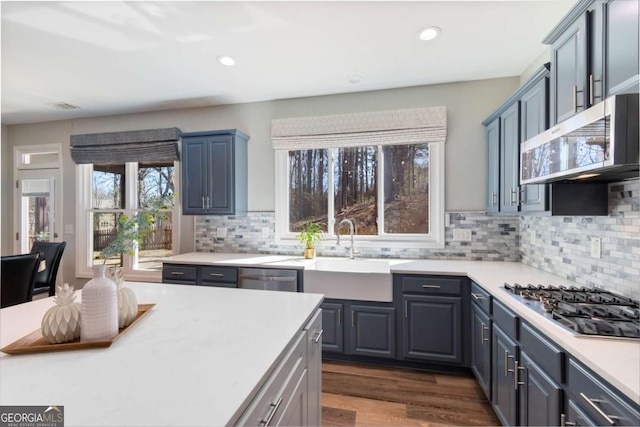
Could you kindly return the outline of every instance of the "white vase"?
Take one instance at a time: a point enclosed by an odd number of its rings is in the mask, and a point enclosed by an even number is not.
[[[102,265],[93,267],[94,278],[85,284],[82,290],[81,317],[81,341],[86,342],[109,340],[118,335],[118,305],[116,284],[110,279],[105,276],[106,267]]]

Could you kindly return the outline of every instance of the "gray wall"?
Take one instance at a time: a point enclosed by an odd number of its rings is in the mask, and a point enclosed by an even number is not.
[[[3,138],[3,160],[7,139],[9,154],[14,146],[59,143],[68,148],[70,135],[77,134],[170,127],[175,126],[185,132],[237,128],[250,135],[248,160],[249,172],[249,211],[274,211],[274,156],[270,139],[270,124],[272,119],[301,116],[333,114],[443,105],[448,109],[448,134],[445,153],[446,159],[445,210],[459,212],[484,210],[485,176],[485,142],[482,121],[519,86],[519,77],[507,78],[325,96],[148,113],[8,126],[7,138]],[[75,166],[65,148],[63,165],[64,207],[62,224],[75,224]],[[74,285],[75,236],[64,235],[68,244],[62,267],[63,279]],[[193,217],[182,217],[180,227],[181,233],[180,252],[194,251],[194,228]],[[12,159],[2,167],[2,182],[11,181],[13,174]],[[5,209],[5,204],[13,199],[3,199],[2,224],[13,222],[12,209]]]

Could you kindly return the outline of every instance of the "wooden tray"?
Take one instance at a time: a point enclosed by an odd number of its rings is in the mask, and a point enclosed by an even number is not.
[[[0,351],[9,354],[24,354],[42,352],[77,350],[108,347],[122,336],[153,308],[157,304],[138,304],[138,312],[134,320],[127,326],[119,330],[118,335],[109,340],[90,342],[82,342],[78,339],[69,342],[58,344],[52,344],[45,340],[39,329],[0,349]]]

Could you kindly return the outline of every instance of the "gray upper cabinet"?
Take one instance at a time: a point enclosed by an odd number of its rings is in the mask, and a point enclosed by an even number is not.
[[[553,124],[561,122],[585,109],[585,96],[586,88],[585,84],[586,74],[587,42],[587,13],[585,12],[551,46],[551,59],[552,63],[551,80],[551,97],[553,101],[551,105],[551,119]]]
[[[535,136],[548,129],[548,92],[549,78],[542,75],[535,85],[525,92],[520,99],[520,134],[521,141],[525,141]],[[522,185],[521,192],[520,209],[524,212],[546,211],[548,207],[547,184],[539,185]]]
[[[500,156],[500,119],[496,118],[491,123],[486,126],[487,154],[487,180],[486,203],[486,213],[499,213],[500,183],[500,166],[499,162]]]
[[[606,96],[624,93],[637,93],[639,88],[639,37],[638,0],[610,0],[603,3],[604,70]]]
[[[638,49],[639,29],[638,0],[580,0],[574,7],[542,42],[551,45],[551,87],[550,118],[552,126],[597,103],[612,95],[624,93],[637,93],[639,85]]]
[[[519,200],[520,196],[519,183],[519,147],[520,143],[519,126],[519,110],[520,104],[518,100],[500,116],[500,176],[501,180],[500,187],[500,211],[506,213],[514,213],[519,211]]]
[[[245,212],[247,207],[247,146],[248,136],[237,130],[186,133],[182,135],[182,165],[183,189],[182,193],[183,205],[183,215],[232,215],[238,213]]]
[[[545,64],[533,75],[484,122],[486,135],[487,153],[487,190],[485,198],[486,212],[490,214],[514,214],[520,212],[536,212],[549,210],[547,185],[520,186],[520,143],[548,129],[549,81],[549,64]]]

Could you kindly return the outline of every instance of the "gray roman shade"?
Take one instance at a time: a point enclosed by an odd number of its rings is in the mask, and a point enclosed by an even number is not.
[[[446,107],[442,106],[334,115],[276,119],[272,120],[271,136],[273,148],[277,150],[301,150],[315,148],[348,147],[368,145],[389,145],[431,143],[444,143],[446,139]]]
[[[71,135],[70,146],[71,156],[75,163],[79,164],[98,163],[107,164],[114,163],[137,162],[172,161],[179,159],[178,141],[182,132],[177,128],[164,128],[132,131]]]

